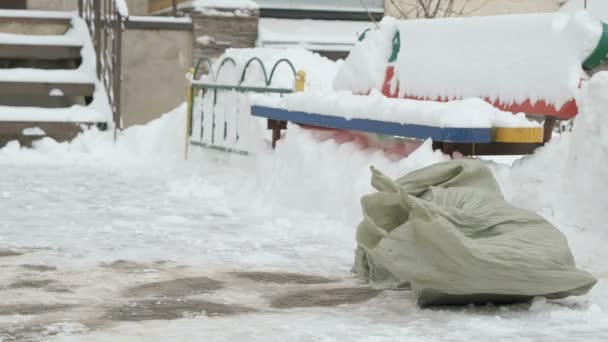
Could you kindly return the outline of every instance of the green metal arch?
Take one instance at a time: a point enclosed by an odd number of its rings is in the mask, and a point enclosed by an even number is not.
[[[215,82],[220,75],[220,73],[226,63],[229,62],[235,67],[237,66],[236,62],[233,58],[229,57],[226,57],[220,64],[220,65],[218,68],[217,72],[214,76],[214,79],[213,79]]]
[[[279,60],[274,64],[274,65],[271,71],[269,79],[267,81],[266,86],[270,86],[272,82],[273,77],[278,66],[283,63],[287,63],[289,66],[293,74],[295,80],[296,74],[296,70],[293,64],[289,59],[284,58]]]
[[[608,55],[608,25],[605,23],[603,23],[603,31],[597,46],[590,56],[584,61],[583,66],[585,70],[591,70],[601,65]]]
[[[252,57],[254,58],[249,59],[245,65],[245,66],[242,72],[241,78],[239,84],[243,83],[245,79],[246,73],[251,63],[257,61],[261,68],[263,72],[264,76],[264,81],[267,86],[268,82],[268,75],[265,67],[263,63],[260,58],[256,57]]]

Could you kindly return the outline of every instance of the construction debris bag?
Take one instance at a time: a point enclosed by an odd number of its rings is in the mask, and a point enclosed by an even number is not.
[[[577,269],[565,236],[537,213],[515,207],[506,202],[492,173],[480,160],[456,160],[434,165],[408,174],[394,181],[372,167],[372,186],[379,191],[361,199],[364,217],[357,230],[357,244],[354,271],[367,280],[373,287],[392,288],[411,287],[419,305],[461,305],[471,303],[489,303],[502,304],[526,301],[536,296],[559,298],[587,293],[597,281],[590,273]]]

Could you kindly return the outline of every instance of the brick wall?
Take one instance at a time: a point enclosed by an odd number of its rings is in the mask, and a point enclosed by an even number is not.
[[[257,13],[253,12],[246,16],[217,14],[192,13],[192,18],[194,26],[194,48],[193,55],[195,62],[200,57],[218,57],[228,48],[243,48],[254,47],[258,34],[258,27],[259,17]],[[206,36],[211,38],[206,40],[197,39]]]

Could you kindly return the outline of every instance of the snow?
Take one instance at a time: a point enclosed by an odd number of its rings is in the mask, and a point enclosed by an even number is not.
[[[67,35],[26,35],[6,33],[0,33],[0,44],[8,44],[31,45],[46,45],[69,46],[82,46],[81,42],[77,40],[72,36]]]
[[[178,4],[179,8],[184,8],[193,7],[199,9],[211,8],[220,9],[242,9],[255,10],[260,9],[258,5],[255,1],[249,0],[223,0],[219,1],[215,0],[189,0]]]
[[[503,103],[521,103],[528,99],[533,103],[542,99],[558,108],[573,98],[581,79],[587,79],[581,65],[596,47],[602,32],[602,24],[583,10],[570,15],[561,13],[534,14],[463,18],[451,18],[428,20],[403,20],[396,23],[390,19],[383,20],[380,31],[368,37],[369,42],[363,41],[355,54],[345,62],[345,68],[335,82],[336,89],[362,93],[373,88],[379,89],[388,61],[392,39],[397,27],[400,33],[401,49],[395,65],[395,76],[391,82],[394,89],[398,84],[400,97],[406,95],[429,99],[445,98],[454,99],[473,97],[487,98],[493,101],[498,99]],[[364,63],[369,66],[362,69]]]
[[[11,69],[0,69],[0,82],[26,82],[49,83],[47,82],[56,83],[94,83],[96,79],[95,75],[88,72],[77,70],[60,70],[58,69],[50,70],[23,68],[15,68]]]
[[[71,27],[64,35],[50,36],[23,35],[13,34],[0,34],[0,42],[5,43],[57,45],[82,46],[81,53],[82,61],[78,68],[66,70],[60,69],[42,69],[20,68],[0,69],[0,82],[64,83],[95,84],[95,90],[92,103],[85,107],[76,105],[69,108],[46,108],[24,107],[12,107],[0,106],[0,120],[17,121],[35,121],[52,122],[56,121],[79,122],[111,122],[111,111],[104,88],[96,76],[96,56],[86,23],[73,12],[70,11]],[[49,96],[63,96],[60,89],[51,89]],[[43,15],[32,10],[34,16]],[[20,11],[8,11],[14,15]]]
[[[65,94],[60,90],[62,89],[53,88],[55,89],[52,89],[49,93],[50,96],[62,96]]]
[[[145,22],[168,23],[179,23],[188,24],[192,23],[192,19],[189,17],[175,17],[153,16],[129,16],[128,21],[141,22]]]
[[[205,35],[196,38],[196,42],[197,42],[203,45],[208,45],[216,41],[215,40],[213,37],[212,37]]]
[[[587,6],[587,10],[594,16],[604,22],[608,22],[608,2],[604,0],[586,0]],[[561,7],[560,12],[569,13],[573,13],[577,11],[585,8],[585,0],[569,0]]]
[[[125,0],[113,0],[115,7],[118,12],[120,16],[124,17],[128,17],[129,16],[129,12],[127,4]]]
[[[46,132],[39,127],[30,127],[32,128],[27,128],[22,131],[22,134],[26,136],[45,136],[46,134]]]
[[[373,28],[374,24],[370,22],[357,21],[322,20],[300,19],[290,19],[260,18],[259,25],[259,35],[260,45],[266,47],[288,47],[296,45],[305,48],[316,51],[349,51],[358,39],[359,35],[369,28]]]
[[[86,106],[75,105],[65,108],[20,107],[0,106],[0,121],[15,121],[19,122],[28,121],[53,122],[79,122],[86,123],[90,122],[94,123],[107,121],[107,117],[104,112],[93,109]]]
[[[572,133],[565,133],[544,148],[509,165],[488,162],[510,203],[542,214],[566,235],[578,265],[599,277],[599,284],[586,296],[555,300],[540,298],[522,305],[418,309],[408,291],[384,291],[377,297],[362,303],[336,306],[284,309],[271,308],[270,299],[296,290],[361,286],[351,273],[356,225],[361,220],[359,197],[371,191],[369,166],[373,165],[393,178],[450,158],[434,150],[429,140],[407,158],[394,161],[378,150],[363,150],[355,143],[340,144],[330,139],[320,142],[316,133],[291,125],[275,151],[260,143],[253,156],[245,157],[191,147],[189,160],[184,160],[186,113],[185,105],[144,126],[133,126],[119,133],[115,144],[112,131],[87,130],[70,143],[58,143],[48,137],[35,142],[30,150],[13,141],[0,150],[0,166],[4,172],[0,182],[0,251],[10,250],[23,255],[1,256],[0,299],[4,309],[11,305],[74,305],[66,309],[39,315],[0,315],[0,339],[9,338],[16,331],[30,332],[32,340],[65,341],[287,341],[533,341],[608,341],[608,230],[606,159],[608,155],[608,123],[603,117],[608,110],[608,73],[599,73],[574,93],[581,108]],[[192,297],[217,303],[245,305],[258,311],[231,316],[194,315],[175,320],[131,322],[103,320],[109,308],[130,303],[129,288],[152,282],[205,275],[222,282],[223,289]],[[237,60],[237,68],[208,81],[229,83],[237,79],[246,60],[259,55],[267,67],[286,56],[307,73],[306,92],[293,98],[303,100],[316,93],[318,106],[333,94],[332,81],[340,65],[304,50],[232,49],[226,53]],[[234,271],[294,272],[336,278],[340,282],[326,285],[264,284],[234,278]],[[12,283],[25,280],[54,280],[47,288],[10,288]],[[279,72],[273,86],[293,86],[291,72]],[[479,100],[466,99],[454,111],[482,108]],[[56,272],[32,272],[21,265],[55,266]],[[247,84],[263,83],[261,73],[252,68]],[[120,260],[132,266],[133,270],[107,267]],[[234,106],[232,94],[228,94],[222,106]],[[370,99],[348,101],[379,101],[375,92]]]
[[[375,89],[368,95],[354,95],[347,91],[331,92],[317,92],[313,91],[284,95],[279,106],[273,105],[269,106],[295,111],[343,117],[349,119],[370,119],[408,124],[423,125],[437,127],[472,128],[513,127],[539,127],[539,123],[527,120],[523,112],[517,115],[499,110],[483,100],[472,98],[458,101],[442,102],[387,98]],[[268,105],[268,103],[260,103],[260,105]]]
[[[390,17],[385,17],[379,24],[380,29],[367,31],[364,40],[356,44],[343,64],[333,81],[334,90],[349,90],[354,93],[363,94],[367,93],[372,89],[381,89],[384,81],[387,65],[391,52],[392,40],[397,28],[397,23],[395,19]]]
[[[600,276],[600,283],[588,296],[555,301],[539,298],[529,305],[418,309],[408,291],[386,291],[365,303],[323,308],[316,307],[284,310],[269,307],[268,299],[278,294],[302,287],[297,285],[267,285],[243,282],[230,277],[227,272],[243,270],[286,271],[336,277],[342,282],[329,287],[353,286],[357,282],[348,271],[352,264],[355,227],[360,218],[359,196],[370,191],[368,165],[373,165],[395,176],[448,158],[431,150],[429,141],[407,159],[393,162],[380,153],[360,150],[353,144],[317,143],[310,133],[293,126],[276,151],[246,158],[216,153],[208,150],[192,150],[189,162],[182,161],[186,106],[181,107],[144,127],[132,127],[121,133],[117,145],[113,145],[111,132],[88,131],[70,144],[45,139],[30,150],[11,145],[0,150],[0,161],[5,175],[0,182],[1,191],[11,194],[0,205],[7,214],[0,225],[0,244],[27,254],[3,261],[7,271],[0,275],[2,285],[27,275],[17,268],[20,263],[57,266],[59,270],[44,275],[68,287],[72,292],[55,293],[32,289],[1,291],[0,298],[5,304],[36,303],[71,303],[84,309],[55,313],[41,320],[11,315],[0,321],[0,327],[43,324],[39,337],[51,341],[167,340],[262,341],[306,340],[331,341],[438,341],[448,339],[452,341],[569,341],[573,340],[602,341],[608,337],[607,269],[605,248],[598,248],[607,238],[600,224],[606,213],[596,217],[598,226],[582,229],[571,224],[586,214],[557,199],[556,190],[545,192],[538,180],[554,178],[546,170],[548,160],[553,160],[557,177],[561,172],[558,154],[547,160],[526,159],[513,168],[492,164],[509,200],[526,207],[542,205],[549,199],[554,206],[541,212],[567,234],[579,265]],[[170,321],[114,322],[110,326],[97,323],[106,308],[121,302],[126,289],[141,283],[202,275],[223,281],[225,288],[199,297],[214,302],[245,305],[261,310],[255,313],[220,317],[201,315]],[[144,266],[142,271],[124,273],[99,266],[122,259]],[[579,203],[600,207],[606,202]]]
[[[0,17],[21,18],[44,18],[65,19],[69,19],[74,16],[74,12],[70,11],[51,11],[29,10],[16,10],[0,9]]]
[[[384,0],[367,0],[363,1],[359,0],[341,0],[329,2],[321,0],[309,1],[296,1],[274,0],[257,0],[261,8],[274,9],[280,9],[306,11],[321,11],[344,12],[365,12],[366,8],[372,13],[384,13]]]
[[[51,70],[22,68],[0,69],[0,81],[22,82],[63,83],[94,83],[96,80],[96,59],[94,49],[88,33],[88,29],[83,19],[72,13],[72,27],[63,35],[45,36],[10,34],[4,33],[0,34],[0,40],[2,43],[21,44],[35,44],[58,45],[83,46],[81,53],[82,57],[82,62],[78,69],[72,70],[61,70],[63,69]]]

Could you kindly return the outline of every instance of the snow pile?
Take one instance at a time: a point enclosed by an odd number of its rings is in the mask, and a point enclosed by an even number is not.
[[[101,131],[94,127],[83,132],[72,141],[59,143],[52,138],[46,137],[33,143],[33,149],[22,148],[17,141],[9,142],[4,148],[0,149],[0,160],[27,160],[33,162],[51,163],[68,161],[73,162],[81,162],[102,161],[112,164],[128,164],[153,163],[162,166],[184,159],[186,119],[186,106],[184,104],[174,110],[143,126],[132,126],[119,133],[115,144],[113,130]]]
[[[250,204],[264,208],[268,213],[277,212],[280,208],[303,211],[316,215],[322,215],[345,222],[352,229],[344,234],[351,234],[354,244],[354,229],[361,216],[359,198],[373,190],[370,184],[370,166],[375,166],[393,177],[398,177],[409,171],[450,159],[439,151],[433,151],[432,142],[428,140],[407,158],[395,162],[387,157],[382,151],[361,150],[356,143],[337,144],[334,140],[327,140],[321,143],[315,137],[315,133],[301,128],[295,125],[290,125],[284,140],[279,141],[276,152],[256,155],[254,179],[248,192],[252,194],[256,200]]]
[[[573,128],[568,159],[568,171],[574,177],[568,177],[571,192],[576,194],[577,201],[581,200],[589,205],[585,210],[590,218],[604,216],[605,212],[606,199],[608,199],[608,171],[605,166],[608,158],[608,123],[605,116],[608,111],[608,72],[599,72],[584,86],[579,105],[583,114],[577,117]]]
[[[372,89],[381,89],[385,76],[387,64],[392,50],[392,42],[394,35],[397,30],[397,22],[394,18],[386,17],[379,23],[379,29],[367,31],[364,39],[356,44],[353,48],[337,74],[333,82],[333,86],[335,90],[349,90],[355,93],[364,94],[368,92]]]
[[[608,1],[604,0],[569,0],[561,7],[560,12],[567,13],[573,13],[580,10],[585,8],[585,1],[587,5],[587,10],[592,13],[595,17],[605,22],[608,22]]]
[[[566,133],[543,148],[515,163],[513,167],[505,167],[495,166],[496,175],[508,201],[517,205],[540,213],[552,222],[566,234],[579,266],[596,274],[605,274],[608,270],[608,251],[604,247],[608,238],[606,227],[608,216],[606,205],[608,198],[608,173],[604,164],[608,157],[608,124],[603,116],[608,110],[608,73],[600,72],[582,87],[581,92],[577,98],[580,108],[580,113],[575,120],[572,133]]]
[[[527,120],[523,113],[515,115],[509,112],[500,111],[488,103],[480,99],[472,98],[448,102],[422,101],[403,99],[388,98],[384,96],[377,90],[372,90],[369,95],[354,95],[347,91],[329,92],[322,92],[314,91],[284,95],[278,107],[293,111],[299,111],[318,114],[344,117],[348,119],[370,119],[383,121],[439,127],[481,128],[502,127],[539,127],[538,123]]]
[[[587,12],[580,11],[571,15],[560,13],[513,15],[504,16],[400,21],[396,24],[400,34],[401,48],[395,66],[395,76],[392,81],[392,87],[399,86],[399,96],[412,96],[429,99],[457,99],[476,97],[499,100],[503,103],[521,103],[529,99],[534,103],[542,99],[558,108],[573,98],[581,79],[587,78],[581,65],[596,47],[602,32],[602,24]],[[391,48],[391,41],[396,31],[395,24],[387,25],[385,20],[379,31],[368,35],[365,40],[357,45],[345,63],[335,83],[335,88],[361,93],[373,88],[380,90],[385,73]]]

